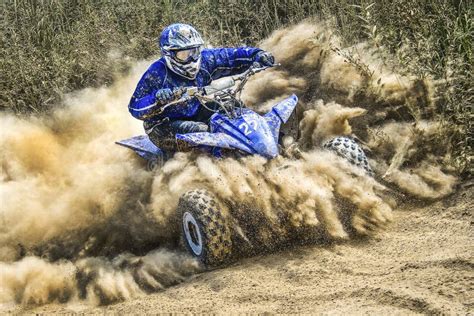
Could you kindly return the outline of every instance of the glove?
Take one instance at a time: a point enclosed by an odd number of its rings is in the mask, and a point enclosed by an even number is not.
[[[180,98],[181,97],[186,93],[187,89],[186,87],[181,87],[173,89],[166,88],[158,90],[156,94],[155,95],[157,102],[164,104],[174,101]]]
[[[172,90],[168,88],[164,88],[157,91],[157,92],[155,95],[157,102],[164,104],[168,103],[174,100],[175,98],[175,96]]]
[[[255,57],[255,62],[257,62],[262,66],[273,66],[274,64],[274,56],[270,53],[265,51],[261,51],[257,53]]]

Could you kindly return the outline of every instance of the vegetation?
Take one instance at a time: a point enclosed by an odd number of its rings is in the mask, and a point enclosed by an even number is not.
[[[449,137],[453,148],[452,164],[461,172],[472,168],[472,105],[474,101],[472,40],[474,31],[471,1],[453,0],[370,0],[264,0],[260,1],[242,0],[221,1],[217,0],[188,1],[155,0],[3,0],[2,5],[2,23],[0,69],[2,73],[0,103],[1,109],[19,114],[49,111],[60,99],[61,95],[79,88],[111,83],[115,73],[125,71],[131,60],[147,58],[158,53],[155,43],[157,36],[165,25],[178,21],[193,23],[214,45],[252,44],[263,38],[277,28],[310,17],[330,20],[348,45],[364,40],[396,57],[400,71],[424,78],[429,76],[437,80],[445,80],[442,108],[438,108],[437,117],[445,126],[444,137]]]

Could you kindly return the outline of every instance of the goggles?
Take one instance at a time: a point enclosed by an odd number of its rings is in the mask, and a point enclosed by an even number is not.
[[[196,61],[199,59],[202,49],[200,45],[199,47],[189,48],[191,49],[177,50],[171,51],[172,57],[177,61],[181,63],[187,63],[191,61]]]

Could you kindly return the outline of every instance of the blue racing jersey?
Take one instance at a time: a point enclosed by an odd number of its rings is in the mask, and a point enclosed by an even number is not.
[[[196,98],[186,103],[173,105],[167,108],[158,115],[152,115],[156,110],[163,105],[158,103],[155,96],[158,90],[166,88],[173,89],[180,87],[203,87],[209,85],[213,80],[232,75],[240,74],[249,68],[255,60],[256,55],[261,49],[249,47],[242,47],[240,48],[226,48],[204,49],[202,52],[202,58],[200,70],[194,80],[190,80],[175,73],[168,68],[163,57],[154,62],[147,70],[139,81],[128,107],[131,114],[136,118],[145,121],[145,125],[151,125],[160,120],[166,117],[173,119],[184,119],[193,117],[198,111],[200,104]]]

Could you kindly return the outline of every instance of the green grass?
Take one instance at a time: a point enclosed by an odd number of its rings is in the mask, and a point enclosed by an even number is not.
[[[443,123],[444,128],[439,137],[449,137],[452,155],[449,162],[460,172],[472,173],[472,106],[474,102],[472,38],[474,33],[472,3],[468,1],[381,0],[375,1],[357,0],[295,0],[229,1],[207,0],[202,1],[138,0],[3,0],[2,5],[2,24],[0,54],[1,88],[0,109],[21,115],[47,112],[58,104],[63,94],[83,87],[109,84],[117,73],[126,71],[131,61],[147,58],[157,54],[156,39],[163,27],[177,21],[192,23],[215,45],[254,44],[279,27],[313,17],[329,20],[348,46],[365,40],[397,64],[397,72],[446,81],[441,91],[435,118]]]

